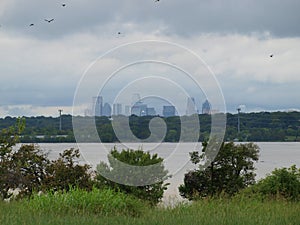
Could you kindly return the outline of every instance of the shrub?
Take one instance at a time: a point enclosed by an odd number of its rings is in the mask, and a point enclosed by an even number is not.
[[[68,191],[72,187],[77,187],[83,189],[89,190],[92,188],[93,184],[89,170],[90,166],[86,164],[82,165],[79,164],[79,160],[80,156],[79,150],[71,148],[71,149],[66,150],[62,153],[59,154],[59,158],[53,161],[49,164],[47,168],[48,176],[45,181],[45,189],[63,190]]]
[[[263,197],[274,198],[283,198],[289,200],[293,200],[300,201],[300,170],[294,165],[289,168],[276,169],[269,175],[265,178],[261,180],[255,185],[251,189],[254,194],[258,194]]]
[[[166,190],[168,184],[164,184],[164,182],[168,177],[168,172],[164,167],[162,158],[159,158],[157,154],[152,155],[151,156],[149,152],[145,152],[140,149],[136,150],[129,149],[118,152],[116,148],[113,148],[108,156],[109,165],[105,163],[101,162],[97,167],[97,175],[98,185],[101,187],[109,187],[115,190],[134,195],[136,197],[145,200],[149,202],[153,205],[157,204],[161,199],[165,190]],[[135,169],[126,170],[122,164],[123,162],[129,165],[138,166],[142,168],[142,172],[134,170]],[[115,181],[122,179],[122,184],[115,182]],[[140,184],[144,183],[148,185],[138,186],[139,182]],[[156,165],[153,167],[149,168],[150,165]]]

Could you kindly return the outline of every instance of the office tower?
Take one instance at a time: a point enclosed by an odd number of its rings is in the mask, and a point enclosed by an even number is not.
[[[147,115],[150,116],[155,116],[156,115],[156,111],[154,107],[151,107],[147,108]]]
[[[143,116],[147,115],[147,105],[142,102],[143,101],[139,101],[135,103],[131,108],[131,114],[134,115],[139,116]]]
[[[103,116],[111,117],[110,116],[112,115],[112,111],[111,107],[109,103],[105,103],[103,107]]]
[[[189,115],[197,114],[198,112],[196,107],[195,100],[193,97],[189,97],[187,100],[187,102],[186,115],[191,116]]]
[[[163,106],[163,115],[164,117],[168,117],[175,116],[175,111],[176,113],[175,106]]]
[[[121,115],[122,113],[122,104],[118,103],[114,103],[113,106],[113,115]]]
[[[93,97],[93,109],[92,109],[94,116],[102,116],[103,101],[103,97],[101,96],[96,96],[98,97]]]
[[[211,105],[207,99],[202,105],[202,114],[211,114]]]
[[[130,107],[131,109],[130,105],[125,105],[125,116],[130,116],[131,112]]]

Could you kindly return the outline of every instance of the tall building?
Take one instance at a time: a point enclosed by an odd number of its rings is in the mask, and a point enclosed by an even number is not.
[[[105,103],[103,107],[103,116],[111,117],[110,116],[112,115],[112,111],[111,107],[109,103]]]
[[[211,114],[212,108],[211,110],[211,105],[207,99],[202,105],[202,114]]]
[[[131,109],[130,105],[125,105],[125,116],[130,116],[131,112],[130,107]]]
[[[93,109],[92,109],[94,117],[95,116],[102,116],[103,101],[103,97],[101,96],[96,96],[98,97],[93,97]]]
[[[147,115],[147,105],[145,104],[141,101],[137,101],[131,108],[131,114],[134,115],[139,116],[143,116]]]
[[[118,103],[114,103],[113,106],[113,115],[121,115],[122,113],[122,104]]]
[[[163,106],[163,115],[164,117],[168,117],[175,116],[175,112],[176,112],[175,106]]]
[[[186,115],[191,116],[189,115],[197,114],[198,112],[195,102],[195,99],[193,97],[189,97],[187,100],[187,102]]]
[[[150,116],[155,116],[156,115],[156,111],[154,107],[151,107],[147,108],[147,115]]]

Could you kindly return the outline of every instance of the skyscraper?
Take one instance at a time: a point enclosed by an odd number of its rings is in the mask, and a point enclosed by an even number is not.
[[[193,97],[189,97],[187,100],[187,102],[186,115],[191,116],[189,115],[197,114],[198,112],[195,102],[195,99]]]
[[[122,104],[118,103],[114,103],[113,106],[113,115],[121,115],[122,113]]]
[[[202,105],[202,114],[211,114],[211,105],[207,99]]]
[[[102,116],[103,102],[103,97],[101,96],[96,96],[98,97],[93,97],[93,109],[92,109],[94,116]]]
[[[175,112],[176,112],[175,106],[163,106],[163,115],[164,117],[168,117],[175,116]]]
[[[109,103],[105,103],[103,107],[103,116],[105,116],[109,117],[113,114],[112,113],[111,107]]]

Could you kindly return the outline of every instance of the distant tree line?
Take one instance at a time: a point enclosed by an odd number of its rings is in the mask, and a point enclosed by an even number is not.
[[[262,141],[300,141],[300,112],[270,112],[248,113],[240,113],[240,131],[238,134],[238,114],[226,114],[227,120],[225,138],[226,141],[253,141],[257,142]],[[24,117],[26,122],[26,126],[20,137],[21,142],[26,143],[59,142],[76,142],[73,132],[72,121],[72,115],[62,115],[62,130],[59,130],[59,118],[39,116],[37,117]],[[129,119],[130,132],[142,141],[150,136],[149,123],[155,116],[146,116],[140,117],[132,115]],[[111,118],[103,116],[94,118],[98,134],[102,142],[119,142],[118,138],[114,131]],[[166,118],[160,117],[166,122],[167,130],[164,140],[166,142],[179,142],[181,134],[181,120],[187,118],[187,116],[176,116]],[[199,114],[200,128],[199,142],[207,140],[210,134],[211,122],[211,115]],[[80,117],[82,125],[81,134],[84,141],[89,142],[99,141],[99,138],[91,137],[89,128],[84,126],[86,120],[90,120],[92,117]],[[6,128],[15,124],[18,118],[6,117],[0,120],[0,129]],[[185,136],[189,137],[188,132],[191,132],[191,137],[194,130],[185,130]],[[129,135],[125,141],[133,141]],[[188,139],[182,141],[189,141]]]

